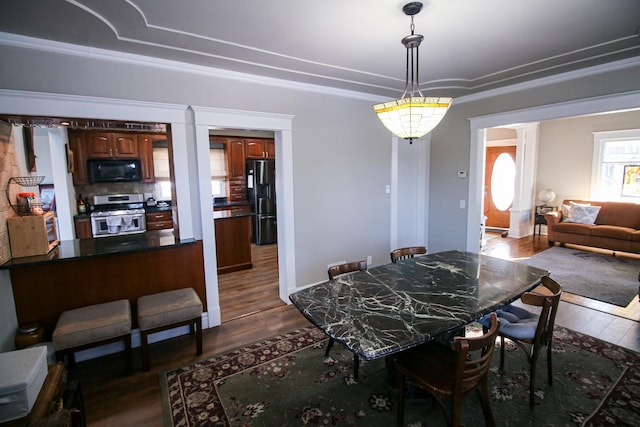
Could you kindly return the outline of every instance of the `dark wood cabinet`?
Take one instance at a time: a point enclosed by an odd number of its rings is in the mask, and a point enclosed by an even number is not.
[[[246,154],[244,140],[240,139],[229,138],[227,141],[227,168],[228,172],[227,181],[227,199],[231,202],[239,202],[247,200],[246,189],[246,180],[245,159]]]
[[[270,140],[265,140],[265,148],[266,158],[269,159],[275,159],[275,141],[272,139],[268,139]]]
[[[87,131],[70,129],[68,135],[70,152],[68,161],[72,167],[74,185],[90,185],[87,166],[87,160],[93,158],[140,158],[142,171],[142,182],[149,183],[155,183],[155,177],[153,155],[153,142],[157,140],[166,140],[166,134],[145,134],[134,132],[121,132]]]
[[[217,270],[218,274],[222,274],[252,268],[251,249],[250,243],[251,217],[249,216],[228,217],[214,220],[216,240],[217,266]]]
[[[273,139],[262,139],[253,138],[249,139],[245,139],[246,159],[271,159],[275,158],[275,145]]]
[[[240,139],[229,139],[227,144],[228,150],[227,165],[228,163],[228,176],[231,178],[245,178],[246,174],[245,165],[246,152],[245,147],[244,140]]]
[[[158,212],[149,212],[145,214],[146,227],[147,231],[157,230],[164,229],[169,229],[173,228],[173,220],[171,211],[160,211]]]
[[[85,142],[87,149],[87,158],[139,158],[138,139],[136,133],[116,133],[100,131],[90,131],[85,134]]]
[[[70,129],[68,133],[69,143],[69,149],[67,153],[67,161],[72,173],[73,181],[74,185],[88,185],[89,181],[87,165],[87,157],[86,146],[84,142],[84,132]]]
[[[151,183],[155,182],[154,164],[153,155],[153,137],[150,135],[138,135],[137,140],[139,155],[141,160],[142,176],[142,182]]]
[[[91,218],[89,217],[75,217],[74,219],[76,238],[80,239],[91,238],[93,237],[92,233]]]

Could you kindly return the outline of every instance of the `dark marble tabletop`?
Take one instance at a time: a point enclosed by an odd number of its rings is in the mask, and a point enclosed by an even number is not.
[[[344,275],[333,280],[307,288],[290,295],[291,301],[314,325],[364,359],[370,360],[389,355],[446,335],[519,298],[523,293],[536,287],[542,276],[548,275],[548,271],[501,259],[460,251],[448,251],[375,267],[367,271]]]

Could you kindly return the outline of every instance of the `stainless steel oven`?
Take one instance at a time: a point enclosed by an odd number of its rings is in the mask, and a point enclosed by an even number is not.
[[[113,194],[115,195],[94,196],[93,200],[91,217],[92,231],[93,237],[103,237],[142,233],[146,231],[145,212],[143,205],[143,194]]]

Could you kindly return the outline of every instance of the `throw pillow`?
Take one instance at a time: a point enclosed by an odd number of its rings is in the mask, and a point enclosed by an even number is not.
[[[576,206],[590,206],[589,202],[585,204],[580,204],[572,201],[568,202],[571,204],[567,205],[562,204],[561,207],[562,217],[561,221],[568,221],[570,214],[571,207]]]
[[[594,224],[598,214],[601,207],[599,206],[589,206],[573,205],[570,210],[569,215],[567,222],[579,223],[584,224]]]

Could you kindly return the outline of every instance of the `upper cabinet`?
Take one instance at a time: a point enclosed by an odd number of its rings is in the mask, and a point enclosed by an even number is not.
[[[86,145],[84,142],[84,132],[71,129],[68,130],[69,145],[69,152],[67,153],[68,159],[67,158],[68,163],[71,167],[74,185],[88,185],[89,181],[87,165],[86,158],[87,160]]]
[[[249,139],[245,139],[246,159],[275,159],[275,145],[273,139],[256,139],[253,138]]]
[[[153,135],[137,135],[137,141],[139,156],[141,160],[142,174],[142,182],[152,183],[156,181],[155,180],[153,150]]]
[[[87,160],[94,158],[140,158],[142,171],[142,182],[149,183],[155,182],[155,177],[153,163],[153,141],[160,139],[165,140],[166,134],[145,134],[134,132],[115,132],[88,130],[90,131],[69,129],[68,133],[69,137],[69,146],[72,158],[68,162],[73,165],[73,179],[74,185],[86,185],[90,184],[87,167]]]
[[[139,154],[138,135],[134,133],[115,133],[100,131],[90,131],[85,134],[85,142],[87,149],[88,158],[138,158]]]

